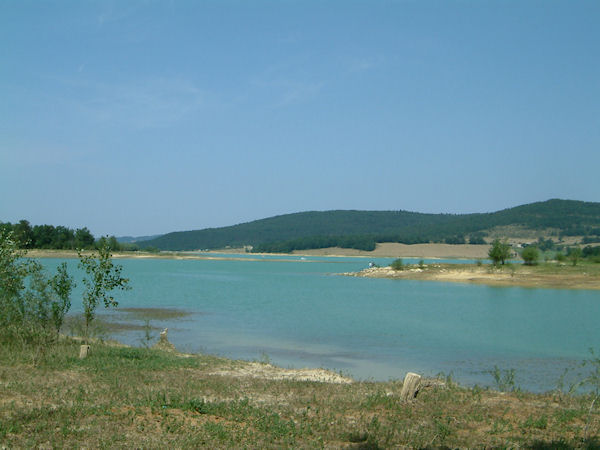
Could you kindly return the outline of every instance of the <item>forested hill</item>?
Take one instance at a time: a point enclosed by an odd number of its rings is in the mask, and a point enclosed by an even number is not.
[[[255,251],[279,252],[336,246],[372,250],[378,242],[422,243],[427,242],[470,243],[483,243],[487,232],[497,226],[518,226],[538,230],[552,228],[565,235],[590,236],[600,236],[600,203],[553,199],[548,201],[529,204],[490,213],[462,214],[427,214],[403,211],[366,211],[342,210],[319,212],[304,212],[277,216],[232,226],[191,231],[169,233],[158,238],[139,243],[140,247],[154,247],[164,250],[217,249],[227,247],[253,246]]]

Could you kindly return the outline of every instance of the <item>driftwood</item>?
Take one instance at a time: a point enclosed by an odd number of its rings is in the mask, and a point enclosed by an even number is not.
[[[402,400],[407,401],[415,398],[419,392],[421,381],[421,376],[415,373],[410,372],[406,374],[403,384],[400,396]]]

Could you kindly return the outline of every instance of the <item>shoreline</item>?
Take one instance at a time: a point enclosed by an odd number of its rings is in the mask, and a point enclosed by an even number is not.
[[[553,289],[579,289],[600,290],[600,265],[580,265],[575,267],[548,263],[537,266],[528,266],[518,263],[494,268],[490,265],[433,263],[420,266],[407,264],[405,270],[395,271],[388,266],[371,268],[356,272],[342,273],[338,275],[370,278],[403,279],[474,284],[503,287],[548,288]],[[143,253],[135,252],[114,252],[113,259],[161,259],[263,262],[267,261],[286,262],[300,262],[296,258],[285,259],[286,256],[304,256],[308,257],[321,256],[340,258],[368,258],[376,255],[345,255],[325,254],[325,251],[335,249],[323,249],[308,253],[278,254],[251,254],[257,257],[240,257],[231,251],[231,256],[215,256],[224,254],[220,251],[204,252],[200,254],[196,252]],[[33,250],[28,251],[26,257],[33,258],[48,258],[77,259],[77,252],[73,250]],[[446,256],[430,256],[422,258],[428,260],[447,258]],[[275,256],[281,259],[265,259],[264,256]],[[452,259],[474,259],[462,256]]]
[[[330,371],[285,369],[259,362],[240,361],[206,354],[183,354],[166,345],[153,348],[129,347],[95,341],[87,358],[76,358],[81,342],[74,339],[61,339],[45,357],[31,363],[35,350],[26,347],[10,348],[4,342],[0,349],[5,357],[0,365],[3,372],[0,409],[3,425],[0,441],[8,448],[37,447],[83,447],[268,448],[424,448],[434,445],[441,448],[516,447],[555,447],[576,448],[597,446],[599,417],[592,394],[577,395],[560,391],[537,393],[521,391],[512,379],[499,379],[495,388],[468,387],[455,383],[450,376],[433,378],[412,376],[413,384],[397,379],[378,382],[353,380]]]
[[[410,265],[403,270],[395,270],[390,267],[378,267],[365,269],[359,272],[343,273],[339,275],[368,278],[381,278],[385,279],[447,282],[473,284],[501,287],[515,287],[553,289],[592,290],[600,290],[600,275],[597,268],[586,271],[583,266],[576,267],[566,266],[535,266],[513,265],[497,268],[487,265],[480,266],[468,264],[429,264],[422,267]]]
[[[487,259],[488,245],[481,245],[461,244],[457,245],[445,244],[419,244],[379,243],[374,251],[367,251],[335,247],[319,249],[310,249],[295,251],[291,253],[246,253],[244,248],[233,248],[205,251],[165,251],[158,253],[132,252],[113,252],[114,259],[192,259],[262,261],[264,256],[275,256],[279,257],[302,256],[308,257],[321,256],[341,258],[388,258],[457,259],[466,260]],[[33,258],[77,258],[77,252],[73,250],[33,249],[27,251],[27,256]],[[240,254],[248,255],[249,257],[239,257]],[[229,254],[232,256],[221,256]],[[294,258],[289,261],[296,261]]]

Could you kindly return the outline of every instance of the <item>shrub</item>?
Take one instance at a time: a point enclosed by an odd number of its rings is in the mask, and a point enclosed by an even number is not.
[[[0,338],[5,341],[18,342],[25,344],[45,345],[56,338],[61,327],[65,316],[70,307],[70,294],[74,285],[72,278],[68,275],[65,262],[60,265],[54,277],[48,277],[43,267],[39,262],[25,258],[26,252],[18,250],[16,241],[13,237],[12,232],[0,232]]]
[[[78,252],[80,260],[79,267],[85,271],[86,275],[83,279],[83,283],[85,287],[83,298],[86,338],[88,337],[89,326],[95,317],[95,311],[98,304],[102,302],[106,308],[119,305],[118,303],[110,293],[115,289],[125,290],[130,289],[128,279],[121,276],[122,266],[113,264],[112,260],[111,249],[106,239],[98,250],[98,254],[87,255],[83,255],[81,251]]]
[[[390,266],[393,270],[400,271],[405,269],[405,266],[403,262],[402,258],[398,258],[392,262]]]
[[[539,250],[534,246],[529,246],[523,250],[521,255],[526,265],[536,265],[538,262],[540,255]]]
[[[472,244],[481,245],[485,245],[486,243],[485,238],[484,240],[485,235],[482,233],[475,233],[470,235],[469,239],[469,243]]]
[[[568,259],[570,260],[573,266],[576,266],[578,262],[582,255],[582,249],[578,247],[572,247],[568,249],[567,254]]]

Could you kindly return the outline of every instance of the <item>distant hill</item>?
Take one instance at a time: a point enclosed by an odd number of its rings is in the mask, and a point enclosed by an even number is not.
[[[161,236],[163,236],[159,234],[155,235],[147,236],[141,236],[137,237],[129,236],[116,237],[117,242],[122,243],[137,243],[150,240],[155,239]]]
[[[319,212],[315,211],[287,214],[227,227],[169,233],[137,244],[141,247],[155,247],[162,250],[190,250],[250,246],[254,247],[254,251],[273,252],[284,252],[312,248],[322,248],[335,246],[368,250],[374,249],[377,242],[423,243],[428,242],[463,243],[483,243],[487,234],[497,227],[515,226],[540,231],[549,229],[566,236],[600,236],[600,203],[553,199],[546,201],[529,204],[490,213],[460,214],[428,214],[404,211],[370,211],[340,210]]]

